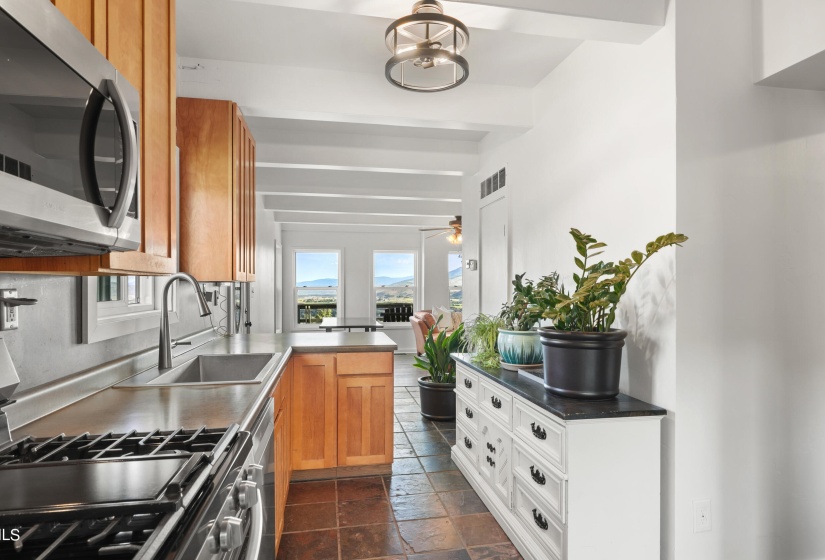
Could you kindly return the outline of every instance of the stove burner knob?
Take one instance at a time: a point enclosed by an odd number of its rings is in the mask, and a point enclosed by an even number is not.
[[[241,546],[243,542],[242,520],[240,518],[228,516],[218,522],[218,531],[214,536],[210,548],[213,555],[220,551],[224,552],[228,552]]]
[[[246,479],[255,482],[259,487],[263,488],[264,484],[264,468],[262,465],[254,464],[250,464],[246,470]]]
[[[239,482],[236,495],[237,499],[237,506],[244,510],[249,509],[258,503],[258,485],[254,482],[247,480]]]

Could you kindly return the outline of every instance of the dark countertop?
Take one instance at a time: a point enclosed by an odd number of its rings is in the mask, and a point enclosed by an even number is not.
[[[148,431],[155,429],[172,430],[181,427],[192,429],[205,425],[211,428],[225,427],[237,421],[243,430],[249,427],[271,394],[289,359],[295,353],[358,352],[394,351],[398,346],[383,333],[309,332],[305,333],[240,335],[214,339],[174,358],[173,367],[202,354],[281,353],[280,361],[271,374],[260,383],[250,384],[166,387],[142,385],[159,374],[156,368],[149,369],[131,378],[120,386],[110,387],[16,429],[13,434],[14,439],[29,435],[50,437],[60,433],[79,434],[87,431],[93,434],[109,432]],[[138,379],[142,384],[129,383]]]
[[[499,368],[493,369],[483,368],[470,361],[471,354],[452,354],[456,360],[486,378],[494,381],[542,409],[566,421],[630,417],[659,416],[667,414],[665,409],[623,394],[608,400],[593,401],[574,399],[558,396],[546,391],[542,383],[527,379],[517,372]],[[541,376],[541,369],[537,374]]]

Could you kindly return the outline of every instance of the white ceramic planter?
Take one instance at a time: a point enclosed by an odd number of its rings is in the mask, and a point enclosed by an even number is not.
[[[535,367],[541,365],[543,360],[543,351],[538,331],[534,330],[528,331],[516,331],[499,329],[497,341],[498,351],[501,357],[501,368],[515,370],[521,368]]]

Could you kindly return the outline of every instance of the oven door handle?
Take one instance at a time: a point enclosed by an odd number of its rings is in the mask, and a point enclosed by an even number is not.
[[[108,90],[113,103],[121,131],[124,153],[123,171],[115,202],[109,217],[108,226],[114,228],[120,228],[126,216],[135,192],[139,162],[137,141],[131,113],[125,98],[116,82],[111,80],[107,80]]]
[[[257,502],[253,508],[251,513],[252,521],[252,526],[250,530],[250,538],[247,550],[247,556],[246,560],[257,560],[259,555],[263,536],[264,526],[264,507],[263,498],[260,486],[257,490],[258,497]]]

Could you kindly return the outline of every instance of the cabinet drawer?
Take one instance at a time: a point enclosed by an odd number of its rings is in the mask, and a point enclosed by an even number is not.
[[[499,386],[487,383],[482,381],[479,388],[479,399],[481,408],[492,417],[501,422],[506,429],[512,430],[512,406],[513,398],[511,394]]]
[[[548,459],[552,465],[559,469],[562,473],[566,473],[566,448],[565,427],[557,421],[553,420],[550,416],[537,410],[516,396],[514,404],[514,411],[513,432],[526,443],[529,449],[535,450]]]
[[[536,494],[563,523],[566,518],[566,482],[557,470],[549,465],[546,460],[542,460],[528,450],[527,446],[517,438],[513,444],[514,461],[513,465],[514,475],[521,478],[525,484]]]
[[[353,353],[341,353],[337,354],[337,375],[343,375],[384,374],[393,374],[393,353],[389,352],[355,352]]]
[[[565,542],[565,528],[555,517],[552,513],[546,512],[525,485],[520,478],[515,478],[514,491],[514,512],[534,541],[549,554],[549,558],[558,559],[564,558]]]
[[[461,394],[470,400],[471,403],[475,403],[478,398],[478,388],[479,384],[477,375],[464,366],[457,364],[456,386]]]
[[[470,426],[476,433],[478,430],[479,419],[478,412],[479,414],[478,408],[474,402],[472,403],[461,393],[457,391],[456,398],[456,416]]]
[[[456,445],[461,453],[470,461],[474,468],[478,469],[479,442],[478,438],[473,432],[469,430],[461,423],[456,423]]]

